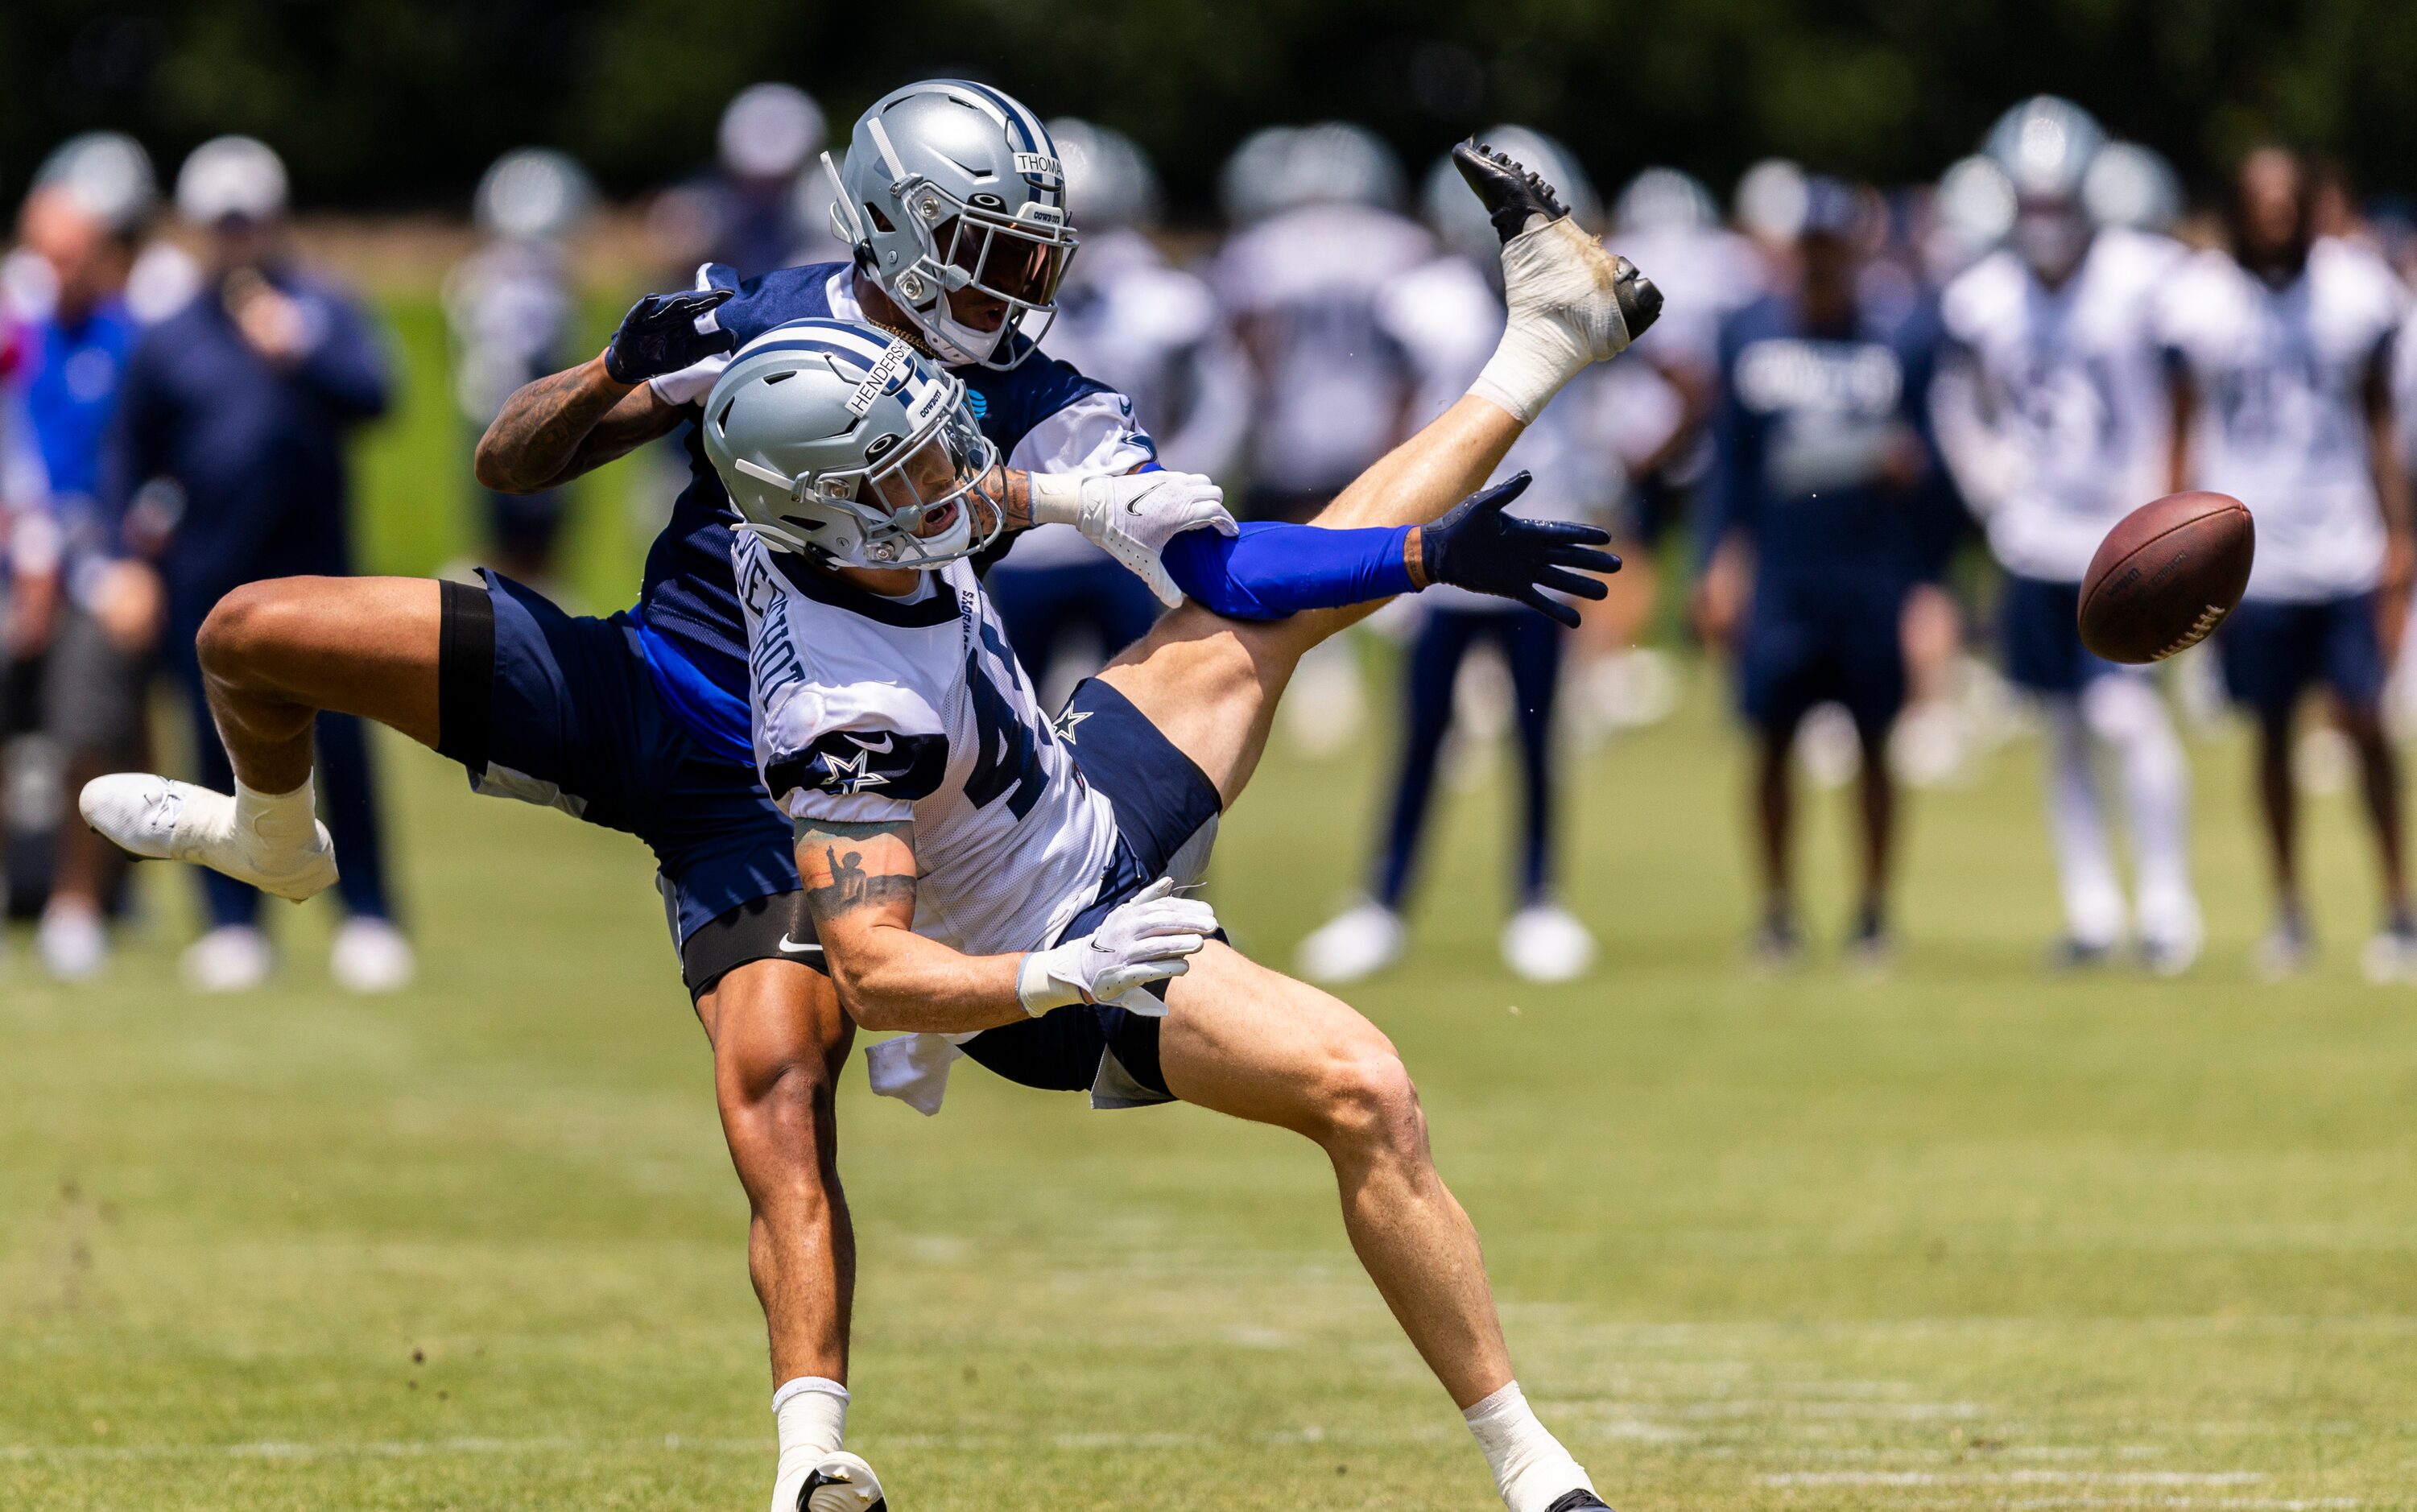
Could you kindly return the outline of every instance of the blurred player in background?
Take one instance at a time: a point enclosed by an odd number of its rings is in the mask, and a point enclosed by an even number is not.
[[[148,157],[129,137],[94,132],[61,144],[38,171],[20,219],[20,249],[8,280],[22,329],[23,358],[0,393],[0,500],[8,511],[6,631],[13,703],[22,699],[67,780],[77,785],[140,751],[144,655],[156,635],[158,588],[147,569],[114,562],[111,524],[99,504],[104,443],[140,326],[124,295],[135,251],[156,203],[156,182]],[[36,944],[45,968],[57,980],[79,980],[97,975],[108,957],[101,905],[110,863],[100,843],[82,824],[52,824],[53,869]],[[26,815],[11,814],[9,827],[24,835]]]
[[[1171,265],[1148,234],[1156,222],[1161,195],[1154,170],[1137,146],[1119,132],[1067,117],[1049,123],[1066,174],[1068,202],[1084,233],[1083,255],[1070,263],[1045,341],[1049,352],[1131,399],[1134,418],[1157,442],[1159,459],[1169,469],[1221,477],[1231,476],[1250,421],[1250,378],[1246,361],[1224,324],[1214,297],[1205,281]],[[1088,673],[1148,630],[1161,608],[1147,586],[1068,525],[1046,525],[1026,534],[984,580],[1012,645],[1024,664],[1051,689]]]
[[[2259,729],[2257,787],[2276,890],[2276,923],[2258,947],[2258,968],[2276,977],[2304,968],[2314,948],[2299,869],[2297,795],[2292,777],[2293,718],[2304,692],[2320,684],[2333,693],[2335,716],[2355,750],[2381,872],[2384,923],[2364,952],[2370,979],[2405,980],[2417,971],[2417,916],[2412,916],[2405,861],[2398,764],[2381,718],[2386,666],[2379,621],[2406,600],[2412,559],[2409,487],[2397,445],[2391,345],[2408,316],[2408,295],[2390,266],[2365,246],[2319,234],[2313,215],[2316,181],[2303,159],[2276,147],[2252,153],[2240,167],[2230,203],[2231,250],[2200,252],[2168,289],[2162,319],[2174,355],[2172,488],[2209,488],[2242,499],[2255,517],[2257,552],[2244,600],[2218,631],[2227,688]]]
[[[1513,890],[1513,911],[1501,937],[1502,959],[1525,980],[1567,981],[1585,974],[1596,954],[1592,935],[1558,898],[1554,718],[1568,630],[1538,610],[1506,599],[1439,586],[1420,597],[1418,627],[1404,666],[1402,739],[1383,843],[1368,898],[1304,939],[1297,960],[1305,977],[1329,984],[1357,980],[1393,964],[1407,945],[1403,916],[1445,741],[1453,725],[1455,688],[1467,652],[1492,643],[1508,667],[1523,794]],[[1438,416],[1469,388],[1505,325],[1498,236],[1449,156],[1437,163],[1426,180],[1421,207],[1445,254],[1402,276],[1385,290],[1376,308],[1379,327],[1406,355],[1419,378],[1415,423]],[[1582,372],[1513,446],[1497,475],[1531,472],[1533,480],[1516,507],[1523,516],[1608,525],[1627,482],[1605,428],[1604,385],[1615,367]],[[1578,226],[1592,228],[1600,209],[1595,192],[1564,145],[1522,127],[1497,127],[1479,139],[1558,186]],[[1455,907],[1469,902],[1469,888],[1455,883]]]
[[[1788,292],[1768,295],[1731,317],[1720,336],[1715,479],[1702,536],[1709,549],[1703,597],[1708,636],[1734,647],[1741,708],[1759,737],[1753,811],[1763,900],[1753,952],[1766,965],[1792,964],[1802,949],[1793,877],[1794,817],[1789,759],[1805,715],[1824,701],[1845,705],[1860,738],[1859,902],[1847,949],[1861,966],[1883,966],[1892,949],[1888,900],[1897,810],[1888,736],[1907,693],[1901,622],[1908,592],[1930,567],[1931,516],[1943,510],[1925,416],[1936,335],[1924,312],[1873,309],[1859,291],[1873,224],[1867,198],[1836,179],[1807,180]]]
[[[826,118],[813,97],[788,83],[762,82],[734,96],[719,120],[716,171],[664,191],[649,213],[649,224],[675,273],[689,279],[701,262],[733,267],[742,279],[837,254],[826,220],[828,197],[821,192],[812,165],[825,144]]]
[[[1607,370],[1601,379],[1612,448],[1634,480],[1615,532],[1625,565],[1600,611],[1589,611],[1580,640],[1573,706],[1582,734],[1651,723],[1667,714],[1677,696],[1677,679],[1664,654],[1647,644],[1661,606],[1659,556],[1674,531],[1682,530],[1705,484],[1711,461],[1708,427],[1716,384],[1716,342],[1721,321],[1769,288],[1770,276],[1751,241],[1723,226],[1716,202],[1702,182],[1674,168],[1649,167],[1629,181],[1614,202],[1606,245],[1644,265],[1670,268],[1669,312],[1639,342],[1632,358]]]
[[[1376,324],[1376,303],[1391,280],[1433,257],[1433,242],[1422,227],[1403,215],[1404,172],[1386,144],[1362,126],[1330,122],[1302,128],[1270,127],[1245,140],[1224,166],[1220,189],[1232,232],[1208,271],[1209,280],[1251,363],[1255,402],[1239,516],[1255,520],[1305,520],[1402,436],[1416,379],[1406,355]],[[1345,750],[1364,724],[1366,699],[1352,642],[1339,636],[1314,649],[1296,674],[1296,696],[1283,706],[1286,731],[1300,748],[1315,755]]]
[[[231,590],[264,578],[351,572],[348,439],[355,427],[386,412],[391,390],[382,337],[348,296],[293,259],[285,238],[286,172],[273,150],[250,137],[220,137],[195,148],[177,175],[176,208],[205,246],[206,282],[200,296],[141,337],[130,357],[102,502],[126,521],[127,544],[152,559],[166,583],[165,658],[190,697],[197,766],[205,786],[231,792],[236,781],[209,706],[196,643],[205,616]],[[357,718],[329,712],[316,721],[317,762],[327,778],[327,824],[345,850],[340,890],[348,917],[336,933],[329,967],[339,985],[355,991],[394,990],[414,974],[412,949],[392,922],[369,749]],[[201,875],[211,929],[184,956],[188,979],[202,991],[243,990],[262,985],[273,966],[269,944],[258,926],[259,892],[214,870]]]
[[[594,207],[594,187],[585,171],[566,154],[546,148],[520,148],[503,155],[486,171],[474,198],[474,220],[487,243],[448,275],[443,295],[454,342],[454,394],[460,412],[481,433],[513,391],[562,365],[575,338],[576,300],[564,244]],[[555,576],[555,549],[569,501],[565,491],[554,488],[522,495],[480,489],[493,564],[517,581],[549,588]]]
[[[1253,424],[1245,517],[1282,520],[1306,519],[1399,438],[1415,380],[1404,353],[1384,335],[1376,319],[1376,303],[1391,281],[1434,255],[1428,233],[1397,210],[1404,197],[1402,170],[1385,144],[1362,127],[1330,122],[1301,129],[1275,128],[1246,140],[1225,170],[1224,197],[1234,232],[1212,265],[1211,280],[1255,371],[1257,406]]]
[[[2067,923],[2055,958],[2067,967],[2104,963],[2123,943],[2133,921],[2145,964],[2166,975],[2188,968],[2204,940],[2188,863],[2188,763],[2155,684],[2144,673],[2098,659],[2080,645],[2076,625],[2078,584],[2101,538],[2129,510],[2164,491],[2169,461],[2170,416],[2153,316],[2158,292],[2180,270],[2183,250],[2167,238],[2118,227],[2093,231],[2081,199],[2087,174],[2105,138],[2095,120],[2072,103],[2044,96],[2013,108],[1993,130],[1987,147],[2017,195],[2010,246],[1980,261],[1947,288],[1941,306],[1948,344],[1934,390],[1937,435],[1968,504],[1984,519],[1991,550],[2007,571],[2004,628],[2008,677],[2039,699],[2049,727],[2048,811]],[[2137,882],[2136,908],[2127,912],[2091,759],[2094,745],[2115,751],[2129,816]]]

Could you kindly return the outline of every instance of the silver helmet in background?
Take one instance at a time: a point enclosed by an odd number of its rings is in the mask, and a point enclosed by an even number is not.
[[[1115,129],[1072,117],[1061,117],[1047,124],[1063,166],[1068,207],[1083,227],[1093,232],[1143,227],[1156,223],[1163,202],[1160,183],[1148,158],[1132,139]]]
[[[474,220],[480,231],[493,237],[520,241],[557,241],[569,234],[595,207],[597,197],[593,182],[584,168],[569,155],[552,148],[529,147],[509,151],[493,163],[482,177],[474,196]]]

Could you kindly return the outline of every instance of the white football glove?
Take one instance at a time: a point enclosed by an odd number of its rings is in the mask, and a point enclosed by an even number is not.
[[[1184,597],[1163,566],[1162,553],[1168,541],[1187,531],[1207,526],[1231,537],[1239,529],[1223,504],[1221,488],[1204,476],[1166,471],[1108,476],[1029,475],[1031,518],[1037,523],[1068,522],[1146,582],[1166,607],[1179,606]]]
[[[1026,956],[1019,970],[1018,995],[1026,1012],[1036,1018],[1056,1007],[1077,1003],[1111,1003],[1148,1017],[1163,1017],[1164,1003],[1139,989],[1150,982],[1186,974],[1190,958],[1218,928],[1211,906],[1203,900],[1175,898],[1173,879],[1162,878],[1112,911],[1094,932]]]

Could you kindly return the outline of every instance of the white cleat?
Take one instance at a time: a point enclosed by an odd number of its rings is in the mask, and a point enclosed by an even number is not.
[[[1406,950],[1406,933],[1400,915],[1374,900],[1362,900],[1317,930],[1300,943],[1296,960],[1302,975],[1313,982],[1340,985],[1364,979],[1394,964]]]
[[[339,876],[330,836],[325,825],[312,819],[310,837],[273,834],[254,818],[248,823],[236,797],[152,774],[120,773],[95,779],[82,789],[78,807],[88,826],[136,857],[184,861],[205,866],[280,898],[301,901],[330,886]]]
[[[772,1512],[886,1512],[886,1498],[874,1470],[864,1459],[853,1454],[839,1450],[824,1458],[806,1476],[791,1507],[775,1506]]]
[[[50,976],[61,982],[78,982],[91,979],[102,970],[108,958],[108,945],[105,928],[97,910],[84,900],[53,896],[42,914],[36,936],[37,949]]]
[[[416,955],[406,937],[387,919],[354,915],[337,930],[328,960],[331,976],[342,989],[358,994],[383,994],[407,988],[416,974]]]
[[[1500,944],[1505,963],[1520,977],[1533,983],[1562,983],[1579,979],[1593,966],[1597,945],[1589,930],[1572,914],[1557,902],[1538,902],[1523,908],[1507,923]]]
[[[265,936],[258,929],[247,926],[220,926],[205,933],[184,952],[181,961],[182,974],[189,987],[199,993],[223,994],[255,990],[266,983],[273,965],[273,955]]]

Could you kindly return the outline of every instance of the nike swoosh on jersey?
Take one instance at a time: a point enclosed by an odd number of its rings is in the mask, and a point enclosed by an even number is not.
[[[783,953],[793,954],[820,953],[824,947],[817,942],[799,943],[794,942],[785,932],[776,944]]]
[[[877,754],[887,753],[892,749],[894,743],[889,733],[884,732],[880,738],[880,743],[875,745],[852,733],[843,732],[850,741],[863,750]]]

